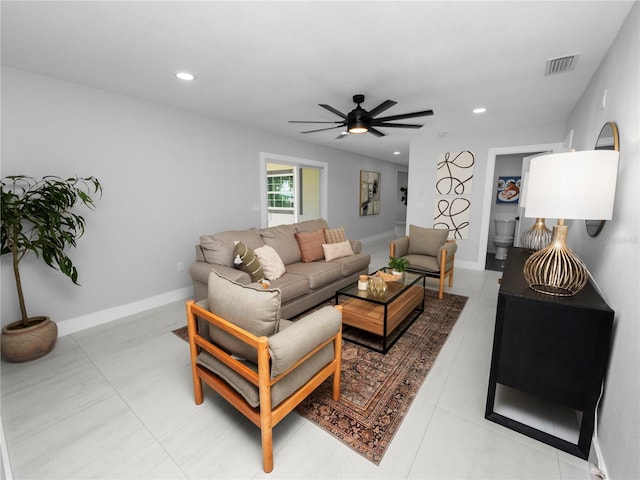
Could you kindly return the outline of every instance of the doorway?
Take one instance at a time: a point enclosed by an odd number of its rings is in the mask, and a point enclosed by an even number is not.
[[[499,248],[495,243],[496,229],[496,222],[506,226],[510,225],[513,231],[507,233],[513,237],[513,246],[519,246],[519,231],[523,228],[527,228],[531,225],[525,225],[521,228],[521,223],[529,221],[520,215],[522,210],[519,204],[520,193],[522,189],[524,179],[523,172],[528,170],[529,158],[539,151],[531,154],[525,153],[497,155],[495,159],[495,165],[493,179],[493,185],[494,197],[491,203],[490,211],[485,270],[503,271],[506,261],[506,257],[496,254]]]
[[[326,163],[273,154],[261,153],[260,159],[262,176],[261,187],[261,223],[263,228],[286,224],[290,224],[318,218],[326,218],[327,211],[326,176],[328,167]]]
[[[532,145],[494,148],[488,149],[487,166],[485,184],[485,196],[482,217],[481,232],[480,230],[478,254],[475,267],[481,270],[486,268],[489,243],[490,241],[493,249],[493,235],[490,236],[490,228],[493,233],[493,219],[491,216],[491,208],[494,202],[496,202],[497,185],[494,181],[496,173],[496,159],[501,156],[514,155],[519,155],[521,159],[534,154],[547,151],[552,152],[566,151],[570,148],[571,142],[571,135],[562,143],[555,143]],[[522,168],[522,160],[520,166],[520,172]],[[524,224],[522,228],[527,228]],[[499,264],[496,269],[500,268]]]

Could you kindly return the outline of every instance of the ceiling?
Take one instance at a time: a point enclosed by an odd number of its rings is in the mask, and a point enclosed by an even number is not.
[[[634,2],[630,1],[441,1],[312,1],[257,2],[233,1],[151,1],[53,2],[1,1],[1,57],[3,65],[156,102],[299,139],[407,165],[410,138],[417,135],[454,136],[465,132],[529,126],[564,120],[569,115],[607,51]],[[399,102],[381,117],[433,108],[435,115],[404,122],[425,124],[418,130],[380,128],[387,136],[351,135],[336,141],[338,130],[304,134],[298,132],[328,125],[288,124],[288,120],[336,121],[340,119],[317,104],[326,103],[345,113],[353,109],[352,96],[359,93],[367,96],[363,107],[369,110],[388,98]],[[575,70],[563,74],[544,76],[546,59],[580,53]],[[173,74],[184,69],[197,76],[193,82],[178,81]],[[482,105],[488,112],[476,116],[471,111]]]

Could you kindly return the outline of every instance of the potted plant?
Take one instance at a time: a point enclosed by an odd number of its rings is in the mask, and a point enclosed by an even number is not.
[[[41,179],[21,175],[4,177],[1,181],[0,215],[1,227],[1,255],[11,254],[21,316],[21,320],[5,326],[2,330],[1,340],[2,356],[10,361],[19,362],[32,360],[48,353],[52,350],[57,338],[57,325],[47,317],[28,317],[19,268],[20,261],[30,252],[43,259],[46,264],[68,276],[74,284],[78,284],[78,271],[65,251],[68,246],[76,246],[76,241],[84,233],[85,220],[74,208],[79,204],[94,209],[93,194],[102,193],[102,186],[95,177],[73,177],[65,179],[53,176],[46,176]]]
[[[389,257],[389,267],[392,269],[392,273],[397,274],[402,274],[406,270],[409,265],[409,261],[407,259],[403,258]]]

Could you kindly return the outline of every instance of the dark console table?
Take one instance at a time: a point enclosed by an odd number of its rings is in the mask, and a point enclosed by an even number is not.
[[[510,248],[499,292],[485,418],[581,458],[588,459],[594,427],[595,414],[609,357],[614,313],[590,283],[573,297],[557,297],[538,293],[530,289],[523,275],[523,265],[529,254],[521,248]],[[579,432],[576,444],[495,411],[496,385],[503,385],[548,402],[575,410]]]

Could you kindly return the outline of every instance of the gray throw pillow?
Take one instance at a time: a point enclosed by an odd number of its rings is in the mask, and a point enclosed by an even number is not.
[[[424,228],[413,225],[410,225],[408,254],[418,254],[432,256],[437,256],[441,246],[445,244],[449,233],[448,229],[442,229]]]
[[[208,285],[208,308],[211,312],[256,336],[270,336],[276,333],[279,327],[281,298],[280,289],[258,289],[236,283],[220,275],[212,270],[209,276]],[[257,362],[257,355],[256,350],[233,336],[210,324],[209,331],[210,338],[224,350],[251,361]]]

